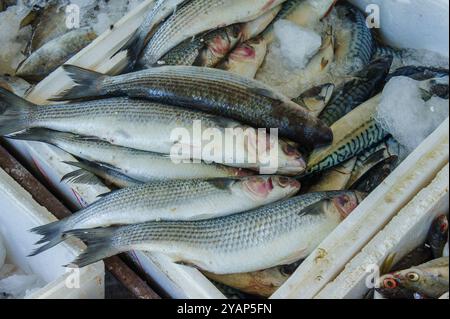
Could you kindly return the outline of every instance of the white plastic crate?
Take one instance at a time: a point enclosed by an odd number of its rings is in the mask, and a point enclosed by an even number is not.
[[[272,298],[312,298],[331,280],[335,278],[351,258],[406,204],[429,182],[448,160],[448,120],[426,141],[375,191],[362,204],[350,217],[340,225],[310,257],[299,268],[286,284],[277,291]],[[381,11],[381,21],[382,33],[391,44],[407,47],[429,49],[448,55],[448,2],[444,0],[422,1],[389,1],[374,0],[368,1],[357,0],[352,2],[364,9],[367,4],[379,4]],[[197,270],[184,266],[173,264],[166,256],[133,251],[132,255],[140,266],[150,275],[174,298],[224,298],[223,294]],[[81,52],[71,59],[68,63],[103,72],[113,73],[117,66],[122,65],[124,56],[119,54],[112,60],[108,60],[121,46],[137,27],[154,1],[148,0],[130,13]],[[59,183],[61,176],[70,172],[72,168],[60,162],[74,160],[71,156],[51,146],[40,143],[14,141],[12,142],[47,179],[53,185],[75,204],[82,206],[95,200],[97,195],[105,192],[105,188],[100,186],[68,185]],[[59,68],[38,85],[27,98],[36,103],[46,103],[47,98],[71,86],[71,81]],[[382,214],[376,209],[380,204],[383,208]],[[363,223],[368,219],[371,223]]]
[[[71,270],[61,266],[70,263],[86,247],[78,240],[72,239],[53,249],[35,257],[26,257],[35,248],[34,244],[40,237],[29,232],[29,229],[55,221],[55,217],[33,199],[29,193],[18,184],[4,171],[0,168],[0,230],[7,252],[7,260],[29,274],[37,274],[47,285],[25,297],[39,300],[45,298],[58,299],[99,299],[104,298],[104,263],[100,262],[79,270]]]
[[[415,248],[425,242],[429,230],[432,223],[438,216],[448,213],[449,209],[449,165],[447,164],[430,184],[425,188],[389,222],[389,224],[370,241],[359,254],[352,259],[347,265],[342,273],[333,281],[326,286],[316,297],[326,299],[361,298],[366,294],[369,289],[366,283],[369,276],[373,276],[372,271],[382,265],[387,256],[391,254],[395,254],[394,264]]]

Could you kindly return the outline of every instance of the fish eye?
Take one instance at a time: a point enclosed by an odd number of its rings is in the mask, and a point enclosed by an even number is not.
[[[411,281],[413,282],[417,282],[420,278],[420,277],[417,273],[411,272],[412,273],[408,273],[406,277]]]
[[[294,147],[288,144],[286,144],[283,149],[283,150],[287,155],[292,156],[298,156],[300,155],[297,149]]]
[[[282,176],[278,178],[278,183],[282,188],[287,187],[290,183],[290,179],[286,177],[285,177]]]
[[[398,284],[396,280],[392,278],[387,278],[389,279],[385,279],[383,283],[384,286],[389,289],[394,289],[398,287]]]

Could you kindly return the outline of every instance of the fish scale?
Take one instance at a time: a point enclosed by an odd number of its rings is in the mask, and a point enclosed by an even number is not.
[[[238,23],[251,21],[257,18],[285,1],[286,0],[248,0],[244,1],[238,0],[192,0],[183,4],[160,26],[144,49],[140,64],[145,67],[152,67],[165,54],[173,48],[185,40],[200,34],[206,31]]]
[[[213,219],[196,221],[171,221],[153,222],[105,229],[75,230],[68,233],[87,242],[88,248],[73,264],[83,266],[116,253],[133,249],[165,253],[175,261],[192,264],[204,270],[219,274],[247,272],[268,268],[303,258],[311,252],[329,232],[339,224],[343,217],[334,200],[339,198],[338,203],[342,200],[351,205],[345,209],[348,214],[357,206],[361,199],[355,192],[328,192],[326,193],[312,193],[279,202],[246,212]],[[263,253],[271,248],[272,254]]]

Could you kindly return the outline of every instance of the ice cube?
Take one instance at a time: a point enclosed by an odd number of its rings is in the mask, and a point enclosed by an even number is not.
[[[423,93],[420,88],[421,82],[405,77],[394,77],[387,83],[382,94],[382,98],[377,113],[376,119],[382,126],[386,130],[393,135],[396,140],[405,147],[410,153],[419,146],[449,115],[449,101],[435,96],[426,101],[423,98]]]

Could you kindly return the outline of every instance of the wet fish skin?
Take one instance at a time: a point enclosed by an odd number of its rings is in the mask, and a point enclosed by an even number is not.
[[[448,236],[449,226],[448,219],[446,215],[441,215],[433,221],[431,226],[427,237],[427,241],[431,248],[433,255],[435,259],[443,257],[443,251],[446,244],[448,240]]]
[[[306,166],[305,160],[295,145],[274,135],[263,134],[252,127],[242,125],[232,120],[198,111],[136,99],[120,98],[101,99],[86,102],[40,107],[18,97],[6,90],[0,88],[0,135],[4,136],[19,132],[23,130],[37,127],[89,136],[95,133],[97,138],[115,145],[139,150],[164,154],[172,154],[171,158],[178,163],[191,159],[202,160],[239,168],[246,168],[260,171],[264,168],[274,173],[294,176],[303,172]],[[225,138],[233,138],[234,143],[222,143],[211,136],[207,142],[195,139],[184,141],[188,133],[190,138],[197,132],[201,134],[210,134],[211,130],[218,132]],[[230,154],[236,154],[236,157],[230,158]],[[267,148],[260,152],[264,144]]]
[[[312,186],[308,188],[308,192],[334,191],[338,191],[347,189],[347,186],[352,174],[353,169],[354,170],[357,158],[355,157],[341,164],[329,169],[322,173]]]
[[[78,85],[51,100],[65,100],[112,95],[126,95],[136,98],[143,98],[180,106],[197,109],[222,116],[228,117],[259,128],[278,128],[280,135],[299,143],[306,147],[315,147],[329,144],[332,140],[332,133],[330,129],[306,110],[262,83],[221,70],[197,67],[179,66],[165,66],[114,77],[110,77],[76,67],[67,65],[63,67]]]
[[[293,99],[293,102],[305,107],[312,112],[315,116],[319,116],[323,110],[329,103],[333,95],[335,89],[335,85],[331,83],[321,85],[317,86],[310,89],[301,94],[298,98]]]
[[[301,261],[285,266],[280,266],[259,271],[247,273],[220,275],[207,272],[203,272],[207,277],[215,281],[243,292],[251,295],[264,297],[268,298],[280,287],[284,284],[295,271],[301,263]]]
[[[300,188],[300,183],[294,179],[277,176],[254,176],[237,179],[188,180],[184,181],[166,181],[154,182],[124,189],[114,192],[76,213],[60,221],[32,229],[31,231],[44,237],[36,244],[48,243],[34,251],[33,255],[38,254],[50,248],[64,240],[67,232],[76,229],[86,229],[116,225],[125,225],[136,224],[151,221],[175,221],[200,220],[228,215],[256,208],[294,195]]]
[[[386,162],[394,163],[398,161],[400,157],[401,149],[400,144],[391,137],[379,144],[369,148],[360,155],[359,155],[355,165],[355,167],[348,182],[348,188],[350,188],[362,178],[367,173],[373,168],[381,163]]]
[[[31,88],[31,84],[30,84],[26,81],[20,78],[14,76],[6,75],[0,75],[0,87],[4,88],[11,92],[19,96],[24,97],[30,89]]]
[[[361,192],[365,192],[369,193],[373,191],[393,172],[396,167],[393,163],[380,163],[372,169],[361,178],[353,185],[352,185],[350,189],[357,190]]]
[[[380,278],[380,287],[375,290],[385,298],[390,299],[414,299],[414,291],[411,290],[399,285],[395,277],[391,274],[387,274]]]
[[[386,82],[389,82],[393,77],[400,76],[406,76],[411,78],[417,81],[423,81],[428,80],[433,78],[444,77],[449,75],[449,70],[445,69],[428,67],[420,66],[406,66],[397,69],[393,72],[386,78]]]
[[[413,267],[418,266],[429,261],[433,259],[431,248],[426,245],[420,245],[396,263],[388,272],[394,272],[399,271]]]
[[[20,64],[16,72],[16,76],[20,77],[33,82],[38,82],[44,78],[63,64],[82,49],[92,42],[97,36],[93,31],[88,28],[83,28],[71,31],[45,44]]]
[[[160,180],[175,180],[207,178],[234,177],[253,175],[251,172],[236,168],[213,164],[197,163],[185,163],[175,164],[169,156],[150,152],[142,151],[114,145],[104,141],[89,137],[81,136],[71,133],[54,131],[40,128],[36,128],[19,133],[8,137],[13,139],[38,141],[51,144],[77,157],[92,162],[106,165],[120,173],[134,180],[142,182],[148,182]]]
[[[349,192],[309,194],[282,201],[257,209],[243,213],[202,221],[172,222],[152,222],[122,227],[74,231],[67,233],[87,242],[88,249],[72,263],[73,266],[82,267],[117,253],[130,250],[140,250],[163,253],[176,262],[194,266],[203,270],[218,274],[238,273],[256,271],[294,262],[307,256],[321,241],[329,233],[358,205],[361,199],[358,194]]]
[[[421,265],[394,273],[393,275],[396,281],[402,286],[419,294],[432,298],[438,298],[448,291],[449,284],[448,257],[443,257]]]
[[[375,42],[371,30],[367,27],[366,18],[360,10],[352,5],[346,2],[337,5],[338,15],[345,19],[347,19],[351,22],[351,26],[350,30],[343,30],[337,33],[337,41],[338,45],[336,49],[336,61],[345,74],[352,75],[364,69],[370,62],[375,48]]]
[[[163,56],[173,48],[185,40],[209,30],[213,30],[217,28],[234,24],[246,22],[253,20],[276,7],[286,0],[255,0],[242,2],[237,0],[194,0],[185,3],[161,25],[151,38],[144,50],[139,64],[145,68],[152,67]]]
[[[79,162],[64,162],[65,164],[80,168],[62,177],[61,182],[81,184],[98,184],[99,181],[92,177],[96,176],[100,177],[104,182],[107,187],[123,188],[137,186],[144,183],[134,179],[133,179],[119,172],[113,168],[93,162],[85,161],[78,158]]]
[[[334,137],[332,145],[315,150],[310,156],[308,162],[308,166],[306,174],[311,174],[323,171],[340,164],[354,157],[359,155],[365,150],[379,143],[390,135],[381,128],[374,119],[381,96],[377,95],[345,116],[331,127]]]
[[[319,117],[323,122],[330,126],[358,106],[365,102],[372,97],[380,93],[383,88],[392,63],[392,57],[382,58],[373,61],[363,70],[356,75],[356,79],[347,82],[335,91],[330,102],[321,113]]]

